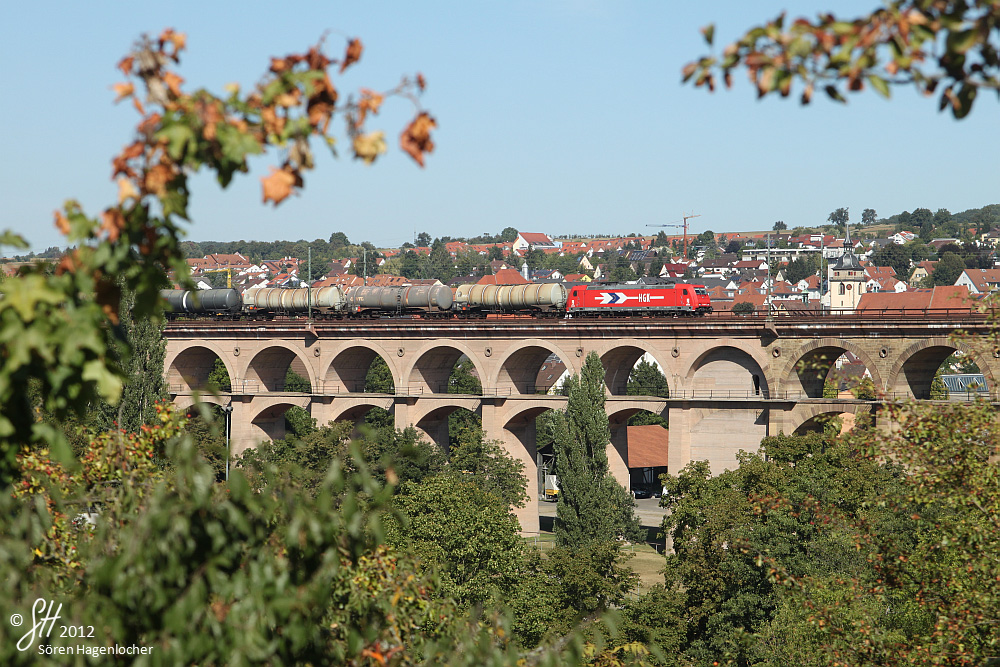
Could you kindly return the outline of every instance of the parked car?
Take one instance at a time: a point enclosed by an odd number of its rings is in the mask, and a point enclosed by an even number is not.
[[[649,487],[642,486],[632,487],[632,494],[635,499],[644,499],[653,497],[653,490]]]

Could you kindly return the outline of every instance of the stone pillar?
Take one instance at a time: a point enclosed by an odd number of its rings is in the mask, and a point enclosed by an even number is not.
[[[524,473],[527,483],[528,499],[524,508],[512,508],[520,524],[522,535],[537,535],[540,529],[538,510],[538,468],[536,460],[535,425],[536,414],[528,413],[530,417],[507,424],[506,428],[500,422],[504,402],[499,398],[495,404],[486,400],[482,402],[481,413],[484,435],[487,439],[500,441],[506,452],[524,464]]]
[[[668,408],[669,435],[668,456],[668,473],[676,476],[691,460],[691,412],[687,408],[671,404]]]
[[[252,417],[251,402],[248,398],[243,400],[236,398],[232,401],[233,412],[230,416],[230,454],[233,458],[247,449],[258,445],[260,441],[259,430],[251,422]]]

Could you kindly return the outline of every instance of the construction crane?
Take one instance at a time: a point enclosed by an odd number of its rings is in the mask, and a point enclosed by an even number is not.
[[[206,269],[201,271],[202,274],[213,273],[226,273],[227,279],[226,284],[227,288],[232,289],[232,268],[222,268],[220,269]]]
[[[692,214],[690,215],[683,215],[683,220],[682,224],[675,224],[680,221],[668,224],[647,224],[648,227],[668,227],[683,228],[683,257],[687,257],[688,220],[693,218],[700,217],[700,214]]]

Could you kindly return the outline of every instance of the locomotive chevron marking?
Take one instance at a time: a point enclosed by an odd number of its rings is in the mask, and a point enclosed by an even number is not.
[[[620,292],[601,292],[601,299],[600,304],[605,305],[623,303],[629,300],[635,300],[641,302],[648,302],[652,300],[661,300],[666,297],[642,293],[630,296]]]

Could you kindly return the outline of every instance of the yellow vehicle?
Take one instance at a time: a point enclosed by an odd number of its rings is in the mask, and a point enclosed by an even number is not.
[[[544,500],[552,502],[556,502],[558,499],[559,490],[558,485],[558,480],[556,475],[545,475],[544,480]]]

